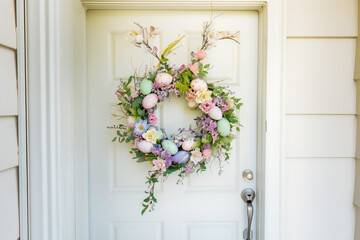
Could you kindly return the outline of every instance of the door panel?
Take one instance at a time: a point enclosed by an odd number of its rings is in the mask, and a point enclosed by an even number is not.
[[[176,185],[177,176],[170,176],[166,182],[159,184],[157,191],[158,204],[155,211],[141,216],[141,201],[145,197],[144,190],[146,190],[145,178],[151,164],[144,163],[140,164],[135,162],[129,152],[131,144],[110,143],[115,132],[105,127],[115,123],[110,114],[116,112],[116,99],[114,92],[121,78],[127,78],[137,67],[156,63],[152,56],[133,46],[126,38],[126,30],[134,28],[134,21],[144,25],[152,25],[160,28],[161,34],[157,42],[161,50],[177,38],[179,34],[186,34],[183,44],[169,59],[174,64],[190,63],[190,51],[197,49],[201,43],[202,23],[210,18],[210,11],[152,11],[118,10],[116,11],[88,11],[87,16],[88,106],[89,166],[90,234],[92,240],[112,239],[117,240],[138,240],[142,239],[161,240],[233,240],[242,238],[242,232],[247,223],[245,205],[240,196],[241,190],[247,187],[256,188],[257,121],[257,68],[258,34],[258,13],[254,11],[225,11],[223,15],[216,19],[216,30],[240,31],[240,45],[227,41],[218,42],[217,47],[209,50],[207,62],[214,66],[210,71],[207,80],[212,81],[223,80],[237,95],[243,99],[244,105],[238,113],[244,126],[234,143],[230,161],[224,164],[224,172],[221,177],[217,174],[218,166],[212,165],[208,171],[198,175],[194,174],[185,180],[184,185]],[[187,127],[199,113],[188,109],[185,101],[174,97],[171,102],[164,102],[156,113],[160,120],[160,126],[165,127],[168,133],[175,133],[179,127]],[[255,175],[254,181],[246,182],[241,176],[243,169],[251,169]],[[136,70],[141,73],[141,69]]]

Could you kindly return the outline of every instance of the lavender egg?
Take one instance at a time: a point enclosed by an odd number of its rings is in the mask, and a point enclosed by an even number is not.
[[[149,109],[154,107],[156,104],[157,103],[158,99],[156,94],[153,93],[148,95],[142,100],[142,105],[145,109]]]
[[[155,79],[155,82],[158,84],[167,86],[168,85],[172,82],[172,76],[170,74],[166,73],[158,73]]]
[[[179,163],[185,163],[189,160],[190,156],[190,154],[188,152],[184,151],[179,151],[178,153],[174,155],[174,162]]]
[[[152,146],[153,148],[153,144],[145,140],[142,141],[137,144],[137,147],[141,152],[146,153],[150,153],[151,151]]]

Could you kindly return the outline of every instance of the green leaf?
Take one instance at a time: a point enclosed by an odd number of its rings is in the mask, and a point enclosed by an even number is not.
[[[114,137],[112,141],[113,142],[115,142],[117,138],[118,137]]]
[[[148,208],[148,205],[142,210],[141,215],[145,215],[144,214]]]

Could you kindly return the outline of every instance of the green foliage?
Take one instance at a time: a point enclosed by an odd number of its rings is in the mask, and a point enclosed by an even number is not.
[[[190,84],[191,80],[195,78],[195,76],[187,67],[182,73],[178,75],[178,80],[175,86],[181,94],[186,94],[184,93],[190,90]]]

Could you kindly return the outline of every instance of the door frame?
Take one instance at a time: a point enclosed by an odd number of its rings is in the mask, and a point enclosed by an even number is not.
[[[210,9],[211,4],[215,10],[259,10],[259,83],[262,87],[258,91],[259,112],[258,129],[260,133],[258,140],[258,149],[262,149],[258,155],[258,186],[257,237],[262,240],[282,240],[282,171],[283,155],[282,151],[283,107],[283,91],[284,27],[284,0],[259,1],[255,0],[215,1],[154,1],[144,0],[140,2],[111,0],[107,1],[88,0],[83,2],[71,0],[34,0],[28,2],[27,3],[25,23],[26,53],[26,69],[20,69],[26,79],[26,91],[22,92],[27,100],[27,107],[25,113],[28,126],[27,138],[28,142],[28,165],[22,166],[27,171],[20,171],[20,180],[28,172],[28,188],[19,189],[30,193],[27,199],[21,199],[21,205],[28,201],[29,228],[28,239],[50,239],[54,240],[67,239],[85,240],[89,239],[89,227],[87,154],[86,69],[86,9]],[[26,217],[21,213],[21,220]]]

